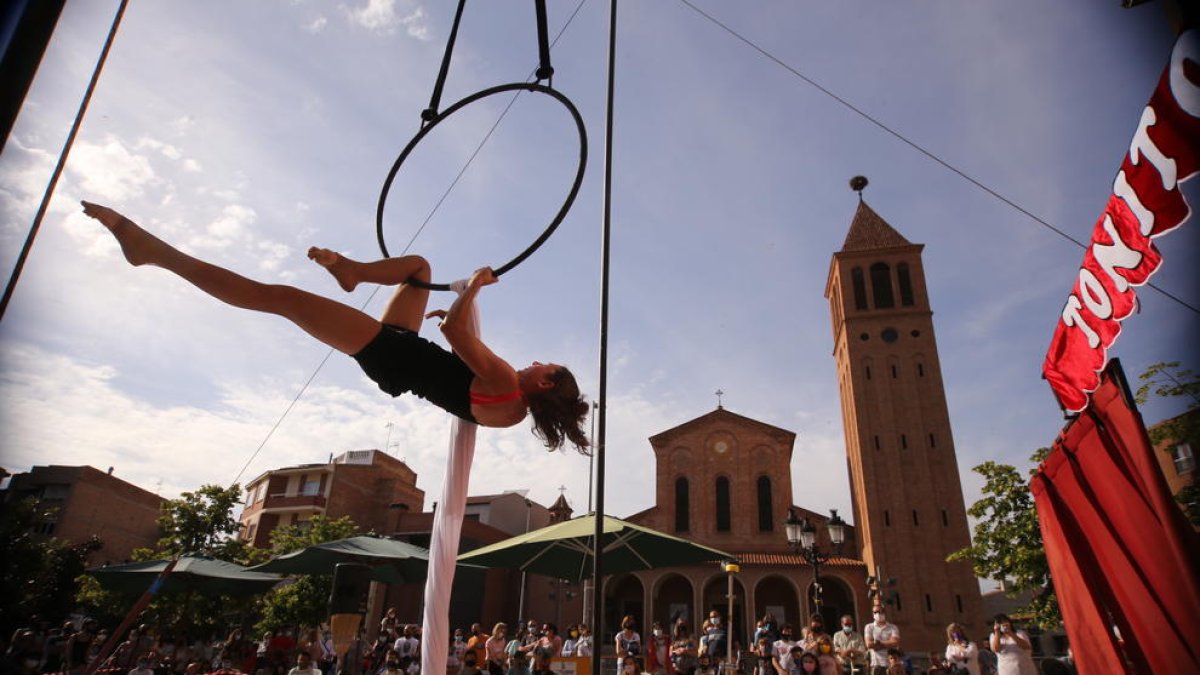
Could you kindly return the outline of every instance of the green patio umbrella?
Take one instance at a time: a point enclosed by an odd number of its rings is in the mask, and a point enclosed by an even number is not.
[[[390,583],[405,583],[420,582],[425,579],[428,565],[428,550],[402,541],[366,535],[359,536],[313,545],[300,550],[277,557],[267,562],[249,569],[258,572],[268,572],[288,575],[303,574],[333,574],[336,564],[342,562],[358,562],[372,567],[372,580]]]
[[[241,595],[265,592],[283,580],[279,575],[253,571],[236,564],[197,554],[189,554],[180,557],[173,570],[152,593],[159,595],[190,591],[204,595],[236,594]],[[141,593],[146,591],[154,584],[170,560],[155,560],[87,569],[86,573],[94,577],[105,590],[121,593]]]
[[[553,577],[578,581],[591,576],[595,522],[595,514],[589,514],[508,539],[458,556],[459,563],[476,566],[510,568]],[[614,574],[654,568],[700,564],[733,559],[731,554],[704,546],[616,518],[604,516],[601,554],[604,574]]]

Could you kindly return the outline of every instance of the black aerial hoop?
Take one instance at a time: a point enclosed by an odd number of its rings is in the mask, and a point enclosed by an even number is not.
[[[564,202],[548,226],[532,244],[507,263],[493,268],[494,274],[498,277],[515,267],[531,255],[548,239],[565,217],[574,202],[583,181],[587,157],[587,138],[583,119],[576,107],[565,95],[541,83],[518,82],[495,86],[475,93],[457,102],[428,121],[407,145],[395,161],[384,182],[378,204],[376,218],[376,230],[379,246],[384,257],[390,257],[385,240],[383,219],[387,198],[392,184],[399,170],[410,154],[425,136],[440,123],[459,110],[471,103],[490,96],[506,92],[527,91],[546,94],[563,105],[575,121],[579,137],[580,147],[579,163],[573,184]],[[423,283],[410,280],[410,284],[434,290],[450,290],[449,283]]]
[[[510,261],[492,270],[497,278],[515,267],[537,250],[550,236],[566,216],[580,189],[585,171],[587,156],[587,137],[584,122],[577,108],[567,97],[550,86],[553,69],[550,62],[545,5],[545,0],[535,0],[539,49],[539,65],[535,73],[538,82],[519,82],[499,85],[479,91],[458,101],[442,112],[437,112],[459,25],[466,0],[459,0],[458,6],[441,67],[429,107],[422,111],[423,126],[396,159],[384,182],[377,207],[376,222],[377,239],[384,257],[390,257],[384,236],[383,217],[390,188],[400,168],[421,140],[436,126],[462,108],[478,100],[501,93],[527,91],[548,95],[565,107],[575,122],[580,141],[580,157],[575,179],[565,201],[548,226],[532,244]],[[451,290],[448,283],[427,283],[410,280],[411,285],[434,290]],[[548,80],[546,85],[541,84],[541,80]]]

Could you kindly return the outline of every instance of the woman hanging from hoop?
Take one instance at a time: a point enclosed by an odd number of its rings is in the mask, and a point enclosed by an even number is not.
[[[480,288],[498,281],[489,267],[476,271],[448,311],[425,312],[430,291],[405,282],[411,279],[429,283],[430,264],[419,256],[405,256],[366,263],[354,261],[328,249],[310,248],[307,256],[328,270],[343,290],[350,292],[361,282],[399,286],[379,321],[348,305],[289,286],[261,283],[189,256],[152,235],[113,209],[84,201],[84,213],[102,223],[115,236],[127,261],[134,266],[150,264],[168,270],[224,303],[241,308],[274,314],[289,320],[321,342],[356,359],[363,371],[384,391],[394,396],[409,391],[461,418],[486,427],[512,427],[531,414],[534,433],[553,451],[569,441],[581,452],[587,453],[588,441],[581,427],[590,407],[581,396],[574,376],[563,365],[535,363],[519,371],[496,355],[468,329],[471,307]],[[454,351],[449,352],[417,335],[424,318],[441,317],[441,329]]]

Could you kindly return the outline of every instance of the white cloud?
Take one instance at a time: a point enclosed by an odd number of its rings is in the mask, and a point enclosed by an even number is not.
[[[323,16],[318,16],[302,27],[303,30],[311,34],[316,34],[322,32],[329,21]]]
[[[119,203],[143,195],[144,188],[162,182],[156,174],[147,157],[133,152],[115,136],[109,136],[100,144],[77,142],[68,161],[69,170],[79,181],[80,190],[95,199]]]
[[[356,8],[344,8],[352,22],[374,32],[387,35],[395,32],[398,28],[403,27],[408,35],[422,40],[429,39],[429,28],[426,21],[427,15],[424,9],[418,6],[406,16],[400,16],[396,8],[396,0],[367,0],[366,5]]]

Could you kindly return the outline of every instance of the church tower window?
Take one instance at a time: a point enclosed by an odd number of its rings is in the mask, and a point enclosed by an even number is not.
[[[730,484],[729,479],[725,477],[718,477],[715,484],[716,492],[715,506],[716,508],[716,530],[719,532],[729,532],[731,529],[731,507]]]
[[[772,511],[772,496],[771,481],[768,476],[760,476],[757,480],[758,524],[758,528],[760,532],[769,532],[773,530],[774,517]]]
[[[689,486],[688,481],[686,477],[679,477],[675,483],[675,532],[685,532],[689,531],[689,511],[690,507]]]
[[[897,267],[898,282],[901,301],[902,306],[910,306],[914,305],[914,297],[908,263],[899,263]]]
[[[854,301],[856,310],[867,310],[867,298],[863,270],[859,267],[855,267],[851,271]]]
[[[889,266],[885,263],[880,262],[870,265],[870,276],[875,309],[891,308],[895,306]]]

